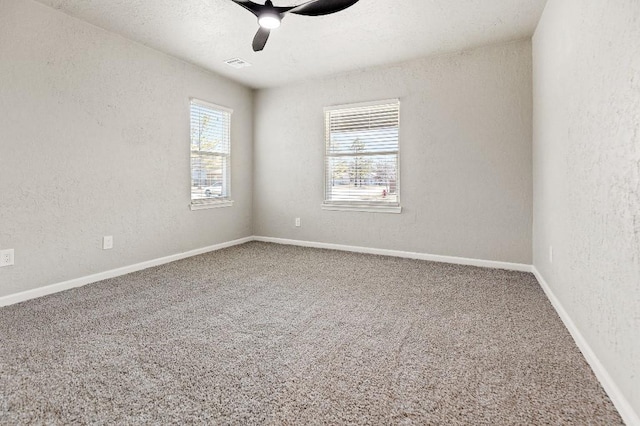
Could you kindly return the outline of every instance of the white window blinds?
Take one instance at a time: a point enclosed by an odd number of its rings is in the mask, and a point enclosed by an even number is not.
[[[398,99],[371,103],[330,107],[325,109],[326,143],[325,168],[325,205],[378,206],[399,206],[399,103]]]
[[[205,204],[229,199],[230,195],[230,123],[232,110],[202,101],[193,99],[190,104],[191,186],[191,196],[192,204]]]

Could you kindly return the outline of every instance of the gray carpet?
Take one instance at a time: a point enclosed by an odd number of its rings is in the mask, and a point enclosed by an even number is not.
[[[0,424],[117,424],[163,423],[260,424],[539,424],[614,425],[623,423],[532,275],[523,273],[253,242],[0,309],[0,397]]]

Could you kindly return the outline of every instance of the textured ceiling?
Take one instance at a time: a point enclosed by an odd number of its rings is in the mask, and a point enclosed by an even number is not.
[[[257,28],[256,18],[248,11],[228,0],[37,0],[42,3],[100,27],[223,75],[254,88],[278,86],[290,82],[401,61],[439,53],[457,51],[531,36],[547,0],[361,0],[350,8],[335,14],[319,17],[287,15],[280,28],[273,31],[264,51],[252,52],[251,43]],[[249,68],[234,69],[225,64],[224,60],[239,57],[252,64]],[[276,6],[299,4],[304,0],[273,0]]]

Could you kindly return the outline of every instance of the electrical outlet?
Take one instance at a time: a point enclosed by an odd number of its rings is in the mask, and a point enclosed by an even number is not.
[[[104,236],[103,239],[103,248],[104,250],[108,250],[113,248],[113,236]]]
[[[551,245],[549,248],[549,262],[552,263],[553,263],[553,248]]]
[[[9,250],[4,250],[0,251],[0,267],[4,267],[14,265],[14,249],[7,249]]]
[[[301,222],[300,218],[295,218],[295,225],[296,227],[300,227],[301,226]]]

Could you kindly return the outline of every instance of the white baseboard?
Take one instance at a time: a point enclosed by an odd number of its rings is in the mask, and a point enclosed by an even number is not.
[[[161,265],[205,253],[218,250],[252,241],[254,237],[243,238],[210,246],[147,261],[115,269],[54,284],[0,297],[0,307],[14,304],[77,287],[138,271],[152,267]]]
[[[640,416],[635,411],[591,348],[588,343],[551,289],[546,281],[534,265],[532,271],[553,306],[596,376],[616,408],[625,423],[630,426],[640,426]]]
[[[538,270],[533,265],[457,257],[434,255],[423,253],[315,242],[259,236],[252,236],[147,261],[59,283],[0,297],[0,306],[6,306],[96,282],[213,251],[253,241],[269,242],[273,243],[381,255],[474,266],[526,272],[532,272],[535,276],[542,288],[600,382],[627,425],[632,426],[640,426],[640,417],[619,389],[605,368],[595,354]]]
[[[496,261],[428,254],[424,253],[372,248],[359,246],[353,246],[337,244],[306,241],[258,236],[254,236],[254,240],[258,241],[289,245],[329,249],[344,251],[397,257],[464,265],[501,269],[525,272],[532,272],[531,265]]]
[[[300,246],[330,249],[345,251],[391,256],[439,262],[519,271],[531,272],[531,265],[447,256],[434,255],[422,253],[335,244],[256,236],[251,236],[194,250],[147,261],[66,281],[0,297],[0,307],[10,305],[92,283],[175,261],[213,251],[252,241],[258,241]]]

